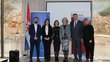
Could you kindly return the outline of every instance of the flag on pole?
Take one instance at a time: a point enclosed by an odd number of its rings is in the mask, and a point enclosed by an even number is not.
[[[30,22],[30,9],[29,2],[28,0],[27,7],[27,22]]]
[[[23,46],[25,46],[24,50],[27,51],[30,49],[30,37],[28,31],[28,30],[30,23],[30,11],[29,0],[27,2],[27,6],[26,11],[27,9],[27,13],[26,16],[27,14],[26,19],[26,28],[25,41],[25,45]]]
[[[28,50],[29,50],[29,46],[27,38],[25,36],[25,51]]]

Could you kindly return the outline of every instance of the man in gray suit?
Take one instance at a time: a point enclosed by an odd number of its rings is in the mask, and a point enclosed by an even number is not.
[[[77,62],[78,60],[77,55],[78,53],[79,58],[79,62],[82,62],[82,53],[81,49],[82,35],[82,25],[83,25],[81,21],[78,20],[78,15],[77,14],[73,14],[72,16],[72,20],[70,24],[71,33],[72,43],[74,52],[74,56],[75,58],[73,62]]]

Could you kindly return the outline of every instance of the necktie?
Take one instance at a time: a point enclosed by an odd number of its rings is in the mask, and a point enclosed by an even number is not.
[[[74,28],[76,25],[76,20],[74,23]]]

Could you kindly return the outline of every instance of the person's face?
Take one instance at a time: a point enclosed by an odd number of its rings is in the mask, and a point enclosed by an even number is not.
[[[46,21],[46,25],[49,25],[49,21],[47,19]]]
[[[35,25],[36,24],[38,23],[38,19],[36,17],[34,20]]]
[[[83,25],[87,26],[85,25],[87,25],[87,21],[85,20],[84,19]]]
[[[65,18],[63,21],[63,25],[67,25],[67,20]]]
[[[85,19],[83,24],[86,25],[90,24],[90,21],[86,20]]]
[[[55,22],[55,26],[58,26],[60,24],[57,22]]]
[[[72,15],[72,20],[74,21],[78,20],[78,15],[74,15],[73,17]]]

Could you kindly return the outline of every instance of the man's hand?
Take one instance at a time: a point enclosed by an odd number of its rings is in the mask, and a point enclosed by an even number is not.
[[[35,36],[34,39],[35,40],[39,39]]]

